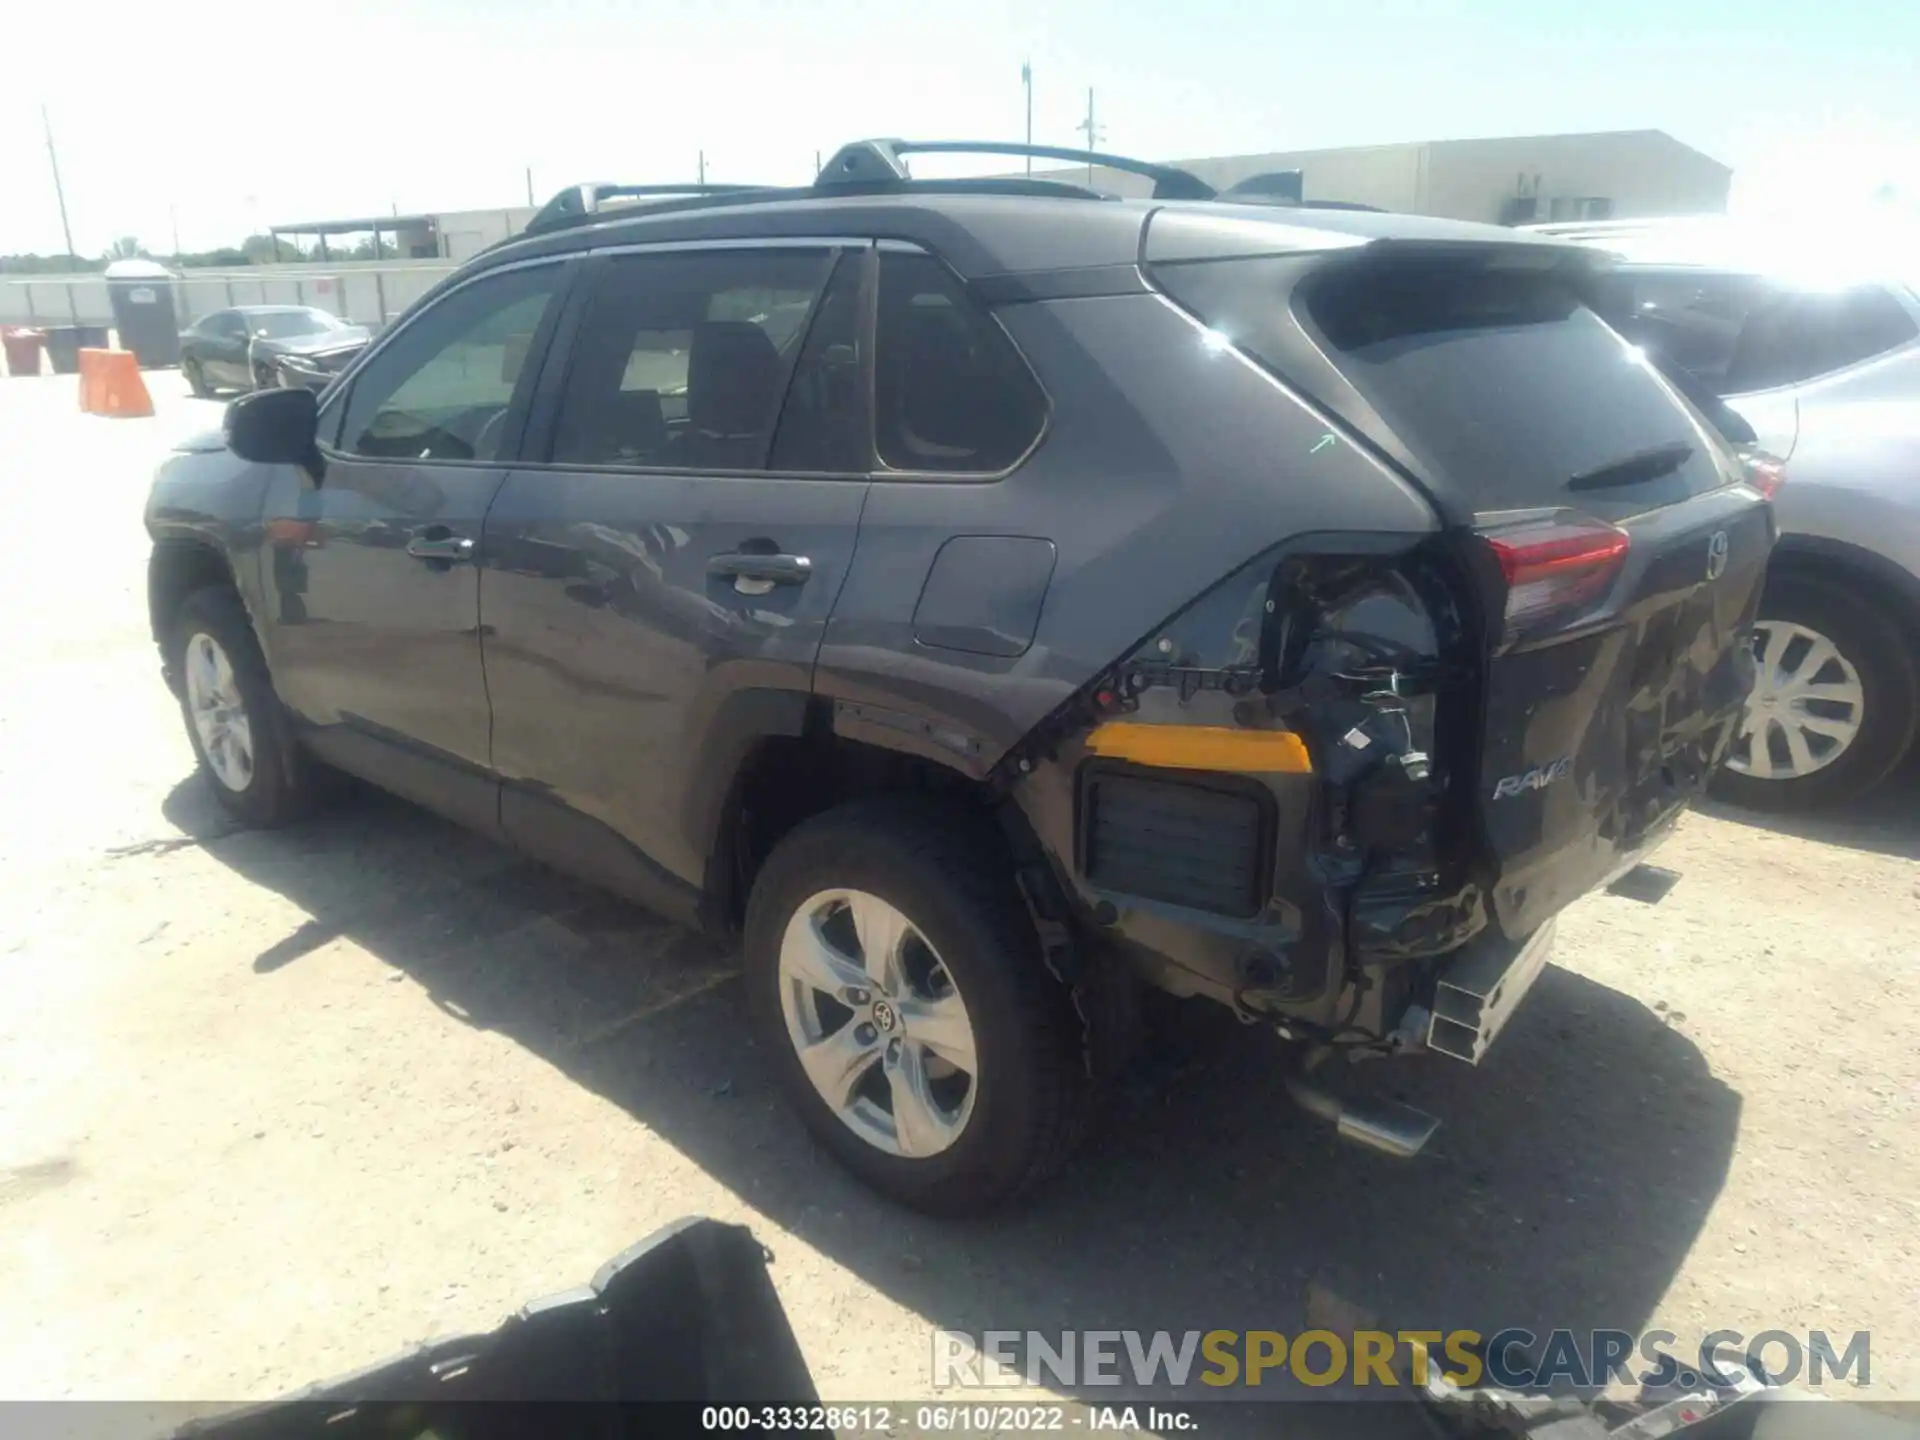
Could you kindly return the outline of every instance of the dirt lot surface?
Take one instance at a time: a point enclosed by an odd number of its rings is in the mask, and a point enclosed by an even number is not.
[[[1911,773],[1873,808],[1795,828],[1762,826],[1731,812],[1694,816],[1659,859],[1685,878],[1659,906],[1592,897],[1565,916],[1557,959],[1480,1072],[1429,1059],[1355,1070],[1353,1088],[1405,1093],[1446,1120],[1429,1153],[1406,1165],[1341,1145],[1283,1101],[1265,1037],[1227,1025],[1204,1063],[1142,1079],[1114,1100],[1104,1135],[1064,1180],[994,1224],[938,1224],[888,1209],[844,1178],[789,1123],[745,1034],[731,956],[399,803],[363,795],[293,832],[236,833],[204,794],[146,634],[141,503],[152,466],[170,442],[220,419],[167,372],[152,376],[159,418],[116,422],[74,414],[71,379],[0,381],[0,630],[0,1274],[0,1396],[256,1399],[366,1363],[431,1334],[491,1325],[522,1301],[584,1280],[602,1260],[664,1222],[693,1212],[749,1222],[775,1252],[774,1275],[826,1396],[880,1400],[927,1393],[931,1328],[1297,1328],[1305,1286],[1316,1280],[1402,1328],[1484,1324],[1872,1331],[1873,1396],[1920,1398],[1920,1151],[1914,1129],[1920,1090],[1920,789]]]

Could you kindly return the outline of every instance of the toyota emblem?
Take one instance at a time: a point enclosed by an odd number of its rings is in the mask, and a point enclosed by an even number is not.
[[[1726,569],[1730,550],[1729,535],[1724,531],[1716,531],[1710,538],[1707,549],[1706,577],[1709,582],[1719,579]]]

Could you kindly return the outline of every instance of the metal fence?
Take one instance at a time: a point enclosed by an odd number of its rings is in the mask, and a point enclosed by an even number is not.
[[[189,271],[170,281],[179,324],[183,329],[202,316],[231,306],[269,304],[310,305],[378,329],[401,313],[457,265],[448,259],[378,264],[260,266],[228,271]],[[99,274],[37,277],[0,277],[0,324],[51,327],[78,325],[112,326],[113,318],[106,282]]]

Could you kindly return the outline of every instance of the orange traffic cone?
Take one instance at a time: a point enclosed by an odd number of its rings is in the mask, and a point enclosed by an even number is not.
[[[137,358],[132,351],[86,348],[79,351],[80,407],[83,412],[122,418],[150,417],[155,413],[149,392],[139,371]]]

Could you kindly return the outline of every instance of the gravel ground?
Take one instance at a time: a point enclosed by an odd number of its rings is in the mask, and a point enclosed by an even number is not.
[[[993,1224],[939,1224],[890,1211],[845,1179],[789,1125],[745,1036],[730,955],[394,801],[355,795],[299,831],[235,833],[202,791],[145,632],[141,495],[165,445],[220,417],[162,372],[155,420],[80,417],[68,378],[0,382],[0,505],[11,541],[0,578],[0,1212],[0,1396],[258,1399],[366,1363],[431,1334],[491,1325],[523,1300],[570,1285],[655,1226],[690,1212],[749,1222],[775,1252],[774,1276],[826,1396],[908,1398],[929,1389],[929,1328],[1295,1328],[1311,1282],[1405,1328],[1500,1323],[1873,1332],[1873,1397],[1920,1398],[1914,1015],[1920,1008],[1920,790],[1912,773],[1867,811],[1794,828],[1761,826],[1731,811],[1691,817],[1660,859],[1684,879],[1659,906],[1596,896],[1568,912],[1554,965],[1479,1073],[1431,1060],[1356,1069],[1353,1088],[1408,1094],[1446,1120],[1430,1152],[1407,1165],[1343,1146],[1283,1102],[1264,1036],[1206,1029],[1206,1061],[1141,1079],[1115,1099],[1104,1137],[1060,1183]]]

